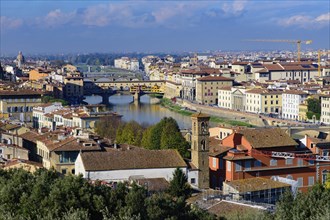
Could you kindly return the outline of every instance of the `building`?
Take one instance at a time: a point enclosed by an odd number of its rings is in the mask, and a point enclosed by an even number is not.
[[[269,113],[276,114],[276,115],[281,114],[282,110],[282,91],[280,90],[266,89],[252,89],[246,91],[246,104],[245,111],[249,112],[258,113],[271,114]]]
[[[15,159],[13,160],[12,160],[7,163],[6,164],[4,168],[5,170],[14,169],[22,169],[29,172],[33,173],[39,169],[42,168],[42,164],[27,160],[21,159]]]
[[[283,193],[287,190],[291,190],[291,185],[287,183],[282,182],[264,178],[256,177],[257,178],[241,179],[228,182],[224,182],[223,187],[223,194],[231,197],[235,200],[242,200],[254,202],[259,203],[268,203],[275,204],[280,198]]]
[[[209,122],[210,116],[200,113],[196,113],[191,116],[192,123],[191,146],[191,168],[188,172],[188,180],[191,185],[200,189],[209,189],[209,168],[208,164],[209,144]]]
[[[63,95],[65,99],[70,101],[72,103],[79,103],[79,101],[83,98],[84,92],[84,86],[83,77],[82,77],[80,72],[76,71],[78,72],[71,72],[67,73],[67,75],[64,79],[64,93]]]
[[[321,96],[321,116],[320,121],[325,124],[328,125],[330,125],[330,95],[323,95],[325,96]]]
[[[282,93],[282,118],[294,120],[299,120],[299,109],[300,105],[304,103],[305,99],[308,97],[308,93],[302,91],[296,90],[287,90]]]
[[[72,127],[76,127],[85,129],[94,128],[97,121],[106,116],[113,116],[120,117],[122,116],[108,111],[104,111],[104,105],[89,105],[82,107],[64,107],[59,103],[51,103],[38,106],[33,109],[33,128],[48,128],[52,130],[55,130],[57,126]]]
[[[83,152],[79,154],[75,164],[76,174],[82,174],[84,178],[92,180],[103,180],[108,182],[112,181],[114,182],[127,181],[131,178],[137,177],[142,178],[163,178],[169,181],[173,178],[173,173],[176,168],[180,168],[185,174],[187,171],[187,165],[180,155],[177,150],[167,149],[169,150],[151,150],[135,147],[131,147],[126,150],[114,150],[107,152]]]
[[[216,143],[214,152],[210,151],[209,155],[210,165],[210,183],[213,188],[223,188],[223,181],[230,181],[260,177],[270,179],[277,176],[297,181],[298,190],[305,191],[311,186],[318,181],[322,181],[322,176],[318,173],[319,167],[323,167],[322,169],[329,170],[329,165],[326,157],[318,158],[319,153],[313,153],[309,147],[298,148],[297,142],[287,135],[285,131],[278,128],[262,129],[237,129],[230,135],[223,139],[221,143]],[[330,149],[330,145],[323,146],[323,148]]]
[[[264,82],[268,80],[299,80],[300,83],[305,83],[318,76],[318,68],[316,64],[308,63],[299,63],[295,62],[291,63],[287,62],[285,63],[280,63],[262,64],[264,68],[255,72],[254,71],[255,77],[255,79],[260,82]]]
[[[12,144],[8,143],[7,144],[1,143],[0,146],[0,158],[3,158],[7,160],[15,159],[16,158],[21,159],[28,160],[28,150],[24,148],[20,147],[17,145]]]
[[[41,79],[43,79],[50,76],[51,72],[52,71],[40,68],[39,68],[29,71],[29,81],[37,81]]]
[[[232,89],[235,89],[232,87],[223,87],[218,90],[218,106],[222,108],[231,109],[232,109],[231,97],[232,95]]]
[[[18,89],[16,90],[0,90],[0,117],[5,119],[8,118],[13,118],[17,119],[21,121],[32,121],[32,111],[33,107],[40,105],[42,103],[41,98],[43,96],[43,92],[24,89]]]
[[[138,71],[139,69],[139,63],[138,59],[134,58],[124,57],[120,57],[122,58],[116,59],[114,61],[114,66],[117,68],[125,69],[133,71]]]
[[[37,157],[38,159],[46,169],[54,168],[58,172],[65,175],[70,173],[75,175],[75,162],[77,157],[80,152],[91,151],[100,151],[101,149],[98,143],[92,140],[83,138],[77,138],[72,136],[68,136],[65,132],[47,132],[49,133],[42,134],[36,137]]]
[[[194,100],[196,99],[196,83],[197,79],[209,75],[208,73],[203,71],[189,70],[182,70],[181,72],[177,74],[179,76],[176,78],[176,82],[181,84],[182,86],[182,94],[181,98],[193,101]]]
[[[225,77],[219,76],[206,76],[197,79],[196,92],[196,101],[201,104],[208,104],[217,105],[218,103],[218,90],[223,87],[233,86],[233,80]]]
[[[165,84],[165,90],[164,94],[165,98],[169,98],[170,99],[176,97],[181,97],[182,91],[182,85],[178,83],[172,82],[174,81],[166,81]]]

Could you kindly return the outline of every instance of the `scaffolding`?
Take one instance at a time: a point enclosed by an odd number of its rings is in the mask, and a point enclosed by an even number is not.
[[[311,160],[323,162],[330,162],[330,156],[326,156],[318,155],[313,154],[304,152],[304,153],[283,152],[267,151],[257,150],[253,149],[249,152],[251,156],[254,155],[261,155],[273,157],[282,158],[292,158],[290,159],[298,158],[306,160]]]

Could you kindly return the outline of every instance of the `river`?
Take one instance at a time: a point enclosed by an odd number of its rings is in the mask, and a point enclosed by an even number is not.
[[[137,104],[133,102],[133,96],[129,95],[123,95],[117,94],[109,97],[109,109],[122,115],[123,115],[123,120],[126,121],[134,120],[140,123],[140,124],[145,123],[152,125],[158,123],[162,118],[167,117],[171,117],[175,119],[181,129],[191,129],[191,121],[190,116],[185,116],[180,114],[176,112],[171,111],[157,103],[156,98],[151,97],[148,95],[143,95],[140,99],[140,103]],[[90,104],[98,104],[102,102],[102,97],[96,95],[94,96],[86,96],[84,101]]]

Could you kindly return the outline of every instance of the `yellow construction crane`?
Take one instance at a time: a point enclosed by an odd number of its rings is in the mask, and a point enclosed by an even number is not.
[[[263,42],[277,42],[292,43],[297,44],[297,51],[298,49],[297,58],[298,62],[300,62],[301,54],[301,44],[311,44],[312,42],[312,40],[304,40],[306,41],[298,40],[280,40],[264,39],[257,39],[253,40],[246,40],[246,41]]]
[[[321,74],[321,55],[325,55],[330,54],[330,50],[328,51],[324,51],[318,50],[318,75],[320,78]]]

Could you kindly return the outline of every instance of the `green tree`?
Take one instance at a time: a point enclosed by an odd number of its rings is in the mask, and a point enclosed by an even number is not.
[[[313,99],[307,99],[308,111],[306,114],[306,115],[308,119],[312,119],[313,115],[315,115],[317,120],[321,119],[320,118],[321,110],[321,105],[320,100],[316,98],[311,98]]]
[[[168,190],[169,194],[173,196],[178,197],[188,198],[191,194],[191,188],[187,181],[188,180],[187,177],[180,168],[176,168],[176,169],[173,173],[173,178],[170,182],[170,185]]]
[[[96,123],[95,128],[95,132],[101,136],[109,139],[113,142],[116,140],[117,131],[119,127],[123,124],[120,117],[116,116],[107,116],[102,118]]]
[[[282,220],[291,220],[293,216],[292,212],[294,203],[293,205],[294,198],[292,192],[289,190],[287,190],[282,196],[278,203],[276,205],[276,210],[275,219]]]

